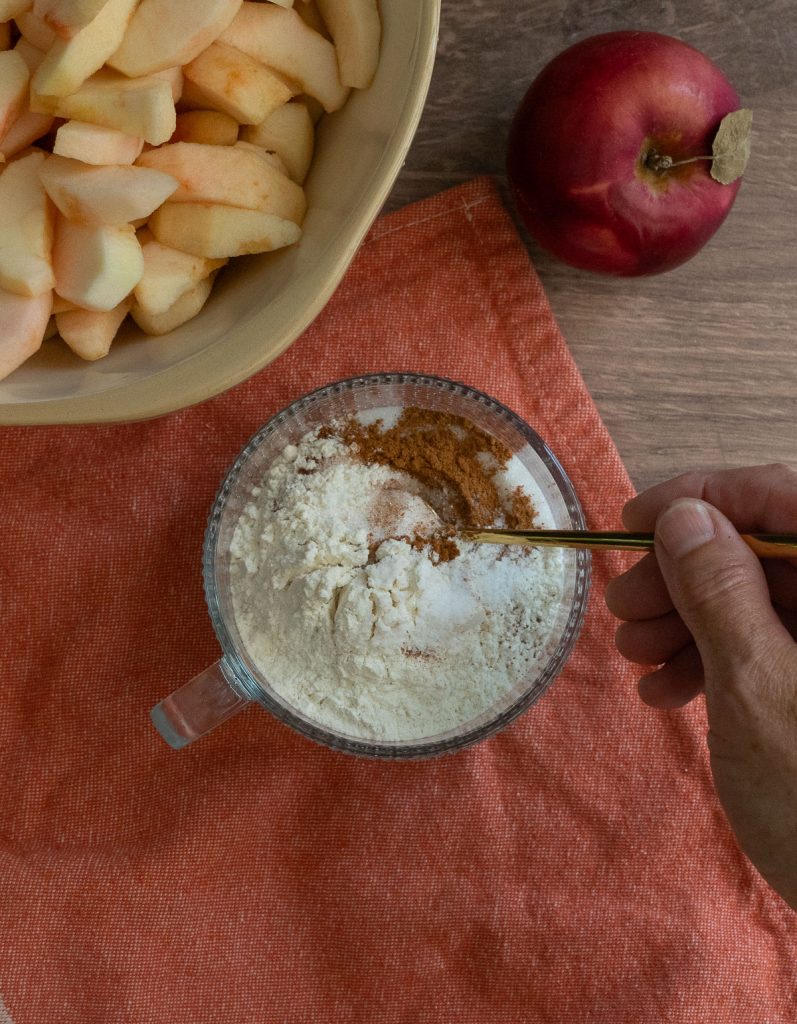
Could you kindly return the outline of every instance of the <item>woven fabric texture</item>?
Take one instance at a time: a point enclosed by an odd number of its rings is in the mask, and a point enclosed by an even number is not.
[[[474,748],[442,759],[402,764],[362,761],[313,745],[254,706],[181,753],[167,749],[148,722],[149,706],[219,657],[203,601],[200,564],[204,525],[219,482],[243,443],[264,421],[302,393],[332,380],[369,371],[410,370],[448,376],[487,391],[519,413],[548,441],[571,477],[592,528],[615,528],[632,487],[551,314],[539,280],[490,180],[482,178],[377,221],[336,295],[310,329],[276,362],[227,394],[155,421],[119,425],[6,429],[0,432],[2,655],[0,673],[0,1019],[15,1024],[452,1024],[791,1024],[795,1019],[795,919],[740,854],[714,796],[707,765],[703,710],[656,713],[637,701],[633,674],[612,648],[614,624],[601,601],[605,581],[625,565],[619,555],[596,555],[590,609],[576,650],[563,674],[540,703],[505,732]]]

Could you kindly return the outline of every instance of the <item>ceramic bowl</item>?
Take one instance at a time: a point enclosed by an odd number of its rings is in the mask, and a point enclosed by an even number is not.
[[[158,416],[208,398],[251,376],[283,352],[317,316],[339,283],[395,181],[417,127],[430,82],[438,32],[440,0],[381,0],[383,39],[378,74],[369,90],[353,92],[344,108],[319,122],[314,163],[306,183],[308,209],[302,238],[296,246],[270,254],[236,259],[222,273],[207,304],[197,317],[164,337],[148,337],[126,324],[107,357],[92,363],[78,359],[57,337],[44,343],[40,352],[0,383],[0,423],[6,425],[134,420]]]

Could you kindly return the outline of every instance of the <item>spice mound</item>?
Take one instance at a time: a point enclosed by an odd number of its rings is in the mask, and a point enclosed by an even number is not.
[[[481,545],[456,538],[456,527],[532,528],[553,525],[547,505],[523,464],[507,447],[466,420],[440,412],[411,408],[383,410],[339,420],[309,433],[280,454],[242,512],[230,547],[230,578],[236,623],[246,651],[271,687],[299,713],[319,725],[344,736],[377,741],[414,741],[458,729],[514,693],[536,664],[549,656],[563,589],[564,557],[559,550]]]

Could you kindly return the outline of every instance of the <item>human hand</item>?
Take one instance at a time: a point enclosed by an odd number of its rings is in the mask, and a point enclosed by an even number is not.
[[[797,528],[797,471],[778,465],[711,473],[690,473],[647,490],[625,506],[622,519],[630,531],[656,531],[656,549],[606,588],[608,609],[623,621],[615,638],[620,653],[637,664],[661,666],[639,679],[640,697],[654,708],[678,708],[705,691],[711,768],[717,793],[741,847],[762,874],[793,908],[797,909],[797,587],[797,560],[759,561],[736,532],[794,532]]]

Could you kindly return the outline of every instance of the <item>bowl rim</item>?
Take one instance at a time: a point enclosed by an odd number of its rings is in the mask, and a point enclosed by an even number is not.
[[[0,402],[0,425],[40,425],[130,422],[158,417],[196,404],[222,393],[249,378],[281,355],[307,328],[320,313],[335,291],[393,187],[412,143],[424,108],[432,76],[439,31],[441,0],[422,0],[417,33],[418,57],[414,82],[407,92],[404,104],[379,165],[384,168],[381,186],[360,200],[349,216],[357,225],[345,237],[338,254],[322,278],[312,300],[294,320],[276,335],[276,341],[264,356],[261,346],[247,344],[245,338],[253,332],[265,311],[261,311],[232,329],[222,346],[213,345],[158,373],[133,382],[123,381],[98,393],[24,402]],[[159,380],[156,388],[151,384],[154,376]]]
[[[371,387],[410,384],[457,395],[485,407],[512,426],[541,459],[563,497],[573,528],[586,529],[584,511],[570,478],[545,440],[516,412],[486,392],[459,381],[432,374],[396,371],[363,374],[330,382],[302,395],[272,415],[244,444],[223,476],[208,517],[202,551],[203,588],[210,620],[222,650],[221,662],[228,682],[246,698],[260,705],[282,724],[328,749],[373,760],[416,760],[459,752],[500,732],[539,701],[544,696],[568,662],[584,624],[591,586],[591,553],[585,549],[574,551],[575,561],[574,590],[567,621],[555,649],[534,681],[508,706],[485,723],[470,728],[454,737],[419,740],[377,741],[339,735],[324,726],[310,722],[277,701],[255,681],[247,652],[238,650],[221,606],[216,552],[223,515],[234,488],[252,453],[287,420],[298,417],[326,398]]]

